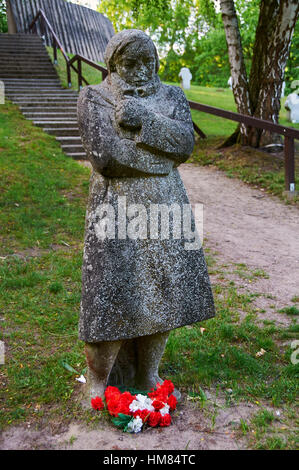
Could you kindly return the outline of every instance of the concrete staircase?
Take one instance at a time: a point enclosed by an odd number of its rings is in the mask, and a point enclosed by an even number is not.
[[[86,159],[86,155],[81,143],[77,121],[77,105],[78,93],[62,88],[54,66],[51,61],[41,38],[35,35],[25,34],[0,34],[0,80],[4,81],[6,98],[19,106],[22,113],[27,119],[32,120],[35,125],[42,127],[44,131],[55,136],[60,143],[65,153],[75,159]]]

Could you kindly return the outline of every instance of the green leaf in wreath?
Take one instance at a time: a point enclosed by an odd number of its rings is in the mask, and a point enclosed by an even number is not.
[[[128,424],[133,418],[132,416],[119,413],[118,417],[112,419],[113,424],[117,426],[117,427],[126,428]]]

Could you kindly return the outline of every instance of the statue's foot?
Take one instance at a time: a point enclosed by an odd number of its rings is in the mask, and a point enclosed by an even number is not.
[[[176,397],[177,401],[180,401],[181,399],[181,394],[179,390],[175,388],[172,394]]]
[[[106,384],[100,383],[91,383],[87,382],[87,383],[84,387],[83,394],[81,402],[83,408],[86,409],[90,409],[91,407],[91,399],[98,397],[104,399],[104,393],[106,388]]]

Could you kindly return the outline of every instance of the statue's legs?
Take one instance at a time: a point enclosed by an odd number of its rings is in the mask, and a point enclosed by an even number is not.
[[[169,334],[169,332],[164,333],[160,333],[148,336],[139,337],[135,339],[137,351],[137,371],[135,379],[135,387],[141,390],[148,390],[156,387],[157,382],[163,383],[163,380],[159,377],[158,372],[159,364],[163,354]]]
[[[87,377],[86,398],[89,400],[95,396],[104,397],[104,392],[107,386],[109,375],[121,346],[122,341],[106,341],[108,342],[90,343],[85,343],[85,352],[88,366]]]

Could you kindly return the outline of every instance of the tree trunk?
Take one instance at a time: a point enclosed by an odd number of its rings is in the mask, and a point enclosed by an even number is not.
[[[237,17],[233,0],[220,0],[220,4],[228,48],[229,58],[233,83],[233,91],[236,104],[239,113],[256,117],[278,123],[280,107],[281,90],[292,37],[299,13],[299,0],[261,0],[259,20],[257,28],[249,84],[247,77]],[[246,128],[242,124],[240,128],[241,140],[237,130],[223,145],[239,140],[243,143],[255,147],[263,146],[280,140],[280,137],[270,132],[252,128]]]
[[[299,4],[298,0],[261,0],[259,19],[256,34],[252,64],[249,83],[249,87],[251,108],[253,116],[263,119],[278,123],[280,107],[281,90],[292,37],[298,16],[299,12]],[[280,137],[268,131],[264,131],[256,129],[251,129],[249,137],[249,145],[256,147],[263,146],[275,142],[280,141]]]
[[[220,0],[220,4],[223,22],[225,30],[227,44],[231,71],[233,92],[238,112],[247,115],[251,115],[251,111],[249,90],[247,74],[244,59],[240,33],[239,29],[238,20],[233,0]],[[247,144],[247,137],[250,130],[243,125],[240,126],[243,144]],[[233,135],[237,138],[238,133]],[[230,138],[228,142],[232,142]]]

